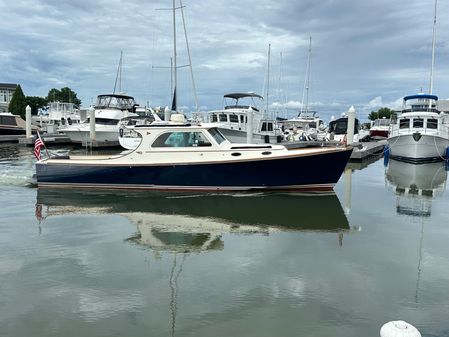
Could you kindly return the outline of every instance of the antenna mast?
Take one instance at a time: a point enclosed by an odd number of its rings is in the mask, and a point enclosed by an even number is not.
[[[308,58],[304,84],[302,102],[300,112],[301,113],[308,110],[308,101],[309,91],[310,75],[311,57],[311,53],[312,37],[310,37],[309,40]]]
[[[437,0],[435,0],[434,19],[433,26],[433,30],[432,49],[432,54],[431,67],[430,80],[429,93],[432,94],[433,92],[433,75],[434,69],[435,49],[436,31],[436,27],[437,7]]]

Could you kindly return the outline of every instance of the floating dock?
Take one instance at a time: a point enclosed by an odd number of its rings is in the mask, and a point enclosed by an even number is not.
[[[351,155],[350,160],[361,161],[367,158],[383,154],[385,147],[387,144],[387,140],[382,140],[378,141],[366,142],[353,143],[354,149]]]
[[[46,146],[59,145],[76,145],[81,147],[96,148],[115,148],[120,147],[119,141],[111,141],[105,142],[95,141],[91,142],[90,140],[82,143],[75,143],[71,142],[70,138],[65,135],[61,133],[46,133],[41,135],[41,137]],[[33,146],[37,135],[33,135],[31,138],[27,138],[24,136],[17,136],[13,141],[18,142],[23,145],[28,146]]]
[[[66,135],[58,133],[50,134],[46,133],[48,134],[41,134],[41,137],[45,145],[54,145],[71,144],[70,140]],[[28,146],[34,146],[35,138],[36,140],[36,135],[34,135],[30,138],[28,138],[24,136],[21,136],[18,140],[19,144],[25,145]]]
[[[387,143],[386,139],[379,141],[363,142],[353,143],[354,150],[351,155],[350,160],[361,161],[373,156],[376,156],[382,154]],[[293,149],[309,147],[331,147],[342,146],[341,142],[333,141],[299,141],[295,142],[290,142],[280,143],[289,149]]]

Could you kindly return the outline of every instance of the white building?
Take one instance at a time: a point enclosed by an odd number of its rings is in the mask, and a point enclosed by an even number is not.
[[[13,94],[17,87],[17,84],[1,83],[0,84],[0,112],[8,112],[8,107],[11,100]]]

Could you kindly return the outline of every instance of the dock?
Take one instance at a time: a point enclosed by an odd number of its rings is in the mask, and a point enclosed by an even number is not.
[[[51,134],[47,133],[48,134],[41,134],[41,137],[45,145],[62,145],[71,144],[71,142],[69,138],[65,135],[64,134],[56,133]],[[34,146],[35,138],[36,140],[36,135],[34,135],[30,138],[26,138],[25,136],[18,137],[18,143],[27,146]]]
[[[22,137],[22,135],[0,135],[0,143],[7,142],[18,142],[19,137]]]
[[[387,140],[382,140],[378,141],[353,143],[354,149],[351,155],[350,160],[359,161],[375,156],[382,155],[387,144]]]
[[[81,147],[96,148],[115,148],[120,147],[119,141],[110,141],[106,142],[96,141],[91,142],[90,140],[79,143],[75,143],[71,142],[70,138],[65,135],[61,133],[46,133],[41,135],[41,137],[46,146],[59,145],[76,145]],[[33,146],[37,135],[33,135],[30,139],[22,135],[21,136],[17,136],[10,141],[18,142],[20,144],[27,146]]]
[[[354,150],[353,151],[350,158],[351,161],[361,161],[367,159],[371,157],[380,155],[382,154],[387,143],[386,139],[385,140],[377,141],[363,142],[353,143]],[[295,142],[290,142],[280,143],[288,149],[294,149],[310,147],[331,147],[342,146],[342,143],[335,141],[299,141]]]

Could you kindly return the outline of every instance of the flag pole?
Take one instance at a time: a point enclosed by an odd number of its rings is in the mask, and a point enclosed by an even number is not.
[[[39,131],[38,129],[37,131],[37,135],[38,137],[41,141],[44,147],[48,158],[50,158],[49,152],[44,142],[40,136]]]

